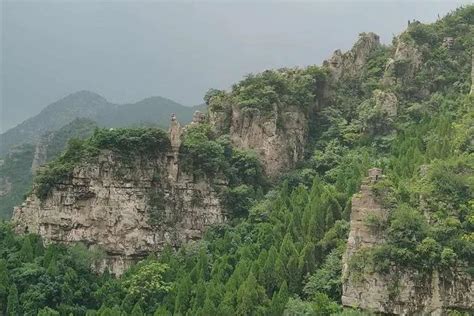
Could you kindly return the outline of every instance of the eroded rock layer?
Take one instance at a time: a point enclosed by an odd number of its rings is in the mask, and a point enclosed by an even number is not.
[[[445,315],[450,309],[463,310],[474,310],[474,279],[465,271],[465,267],[453,267],[449,271],[443,272],[434,270],[431,274],[400,267],[392,266],[389,273],[378,273],[370,269],[356,269],[353,261],[357,255],[359,260],[364,261],[364,252],[384,242],[383,231],[371,226],[369,222],[381,222],[386,221],[389,215],[373,192],[372,187],[382,177],[380,169],[369,169],[369,176],[362,185],[359,193],[355,194],[352,200],[352,206],[349,236],[346,251],[343,257],[343,290],[342,301],[343,305],[379,313],[407,315]]]
[[[174,150],[158,155],[153,159],[137,157],[125,163],[119,159],[110,151],[103,151],[98,158],[96,163],[84,163],[75,167],[70,178],[55,186],[44,201],[40,200],[35,194],[31,194],[22,205],[15,209],[13,219],[17,231],[21,233],[37,233],[47,242],[69,243],[82,242],[89,246],[97,246],[107,252],[101,267],[107,266],[114,274],[121,274],[128,265],[152,252],[160,251],[167,244],[177,246],[187,241],[199,239],[209,225],[223,222],[226,218],[218,196],[219,187],[225,185],[222,179],[194,178],[181,170],[179,163],[178,145],[174,144]],[[179,141],[180,125],[174,120],[170,132],[172,140]]]

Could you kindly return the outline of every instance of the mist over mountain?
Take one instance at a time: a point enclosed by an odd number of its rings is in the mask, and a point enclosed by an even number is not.
[[[37,115],[28,119],[17,126],[0,135],[0,155],[4,155],[12,146],[24,143],[35,143],[41,135],[45,133],[57,130],[77,118],[87,118],[96,122],[99,126],[106,127],[121,127],[140,124],[153,125],[166,128],[168,124],[171,114],[174,113],[184,122],[190,121],[193,113],[199,107],[187,107],[168,99],[161,97],[150,97],[135,103],[123,104],[115,104],[108,101],[103,97],[96,93],[88,91],[80,91],[71,94],[47,106]]]
[[[148,96],[161,95],[188,106],[201,103],[203,95],[209,88],[226,89],[245,75],[273,68],[319,64],[337,48],[349,49],[358,33],[377,30],[382,42],[389,43],[393,36],[405,28],[408,20],[415,18],[423,22],[432,22],[457,6],[473,2],[468,0],[422,1],[296,1],[199,1],[198,5],[190,1],[37,1],[2,1],[2,76],[2,88],[0,102],[0,133],[39,113],[45,106],[74,91],[89,90],[104,96],[111,102],[120,104],[134,102]]]

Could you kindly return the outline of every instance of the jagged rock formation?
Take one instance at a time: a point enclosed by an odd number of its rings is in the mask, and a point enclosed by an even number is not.
[[[343,53],[339,50],[336,50],[331,58],[322,64],[329,69],[333,81],[337,81],[342,78],[353,77],[357,76],[366,64],[372,52],[380,46],[380,40],[377,34],[371,32],[369,33],[363,33],[359,34],[359,38],[350,51]]]
[[[422,55],[414,42],[405,38],[403,35],[398,36],[396,40],[397,43],[395,52],[392,58],[389,59],[386,65],[384,76],[381,82],[386,86],[390,86],[395,84],[398,82],[405,82],[413,78],[422,65]]]
[[[45,242],[71,243],[82,242],[90,246],[98,246],[105,251],[107,255],[99,266],[107,265],[113,273],[121,274],[129,264],[143,257],[148,253],[161,250],[167,243],[176,246],[188,241],[200,238],[208,225],[225,222],[225,215],[218,196],[219,187],[227,184],[220,178],[209,179],[205,178],[198,179],[180,170],[178,150],[182,128],[174,117],[169,131],[172,146],[170,151],[159,155],[154,159],[143,159],[143,157],[134,157],[133,161],[125,164],[109,151],[102,151],[96,163],[86,163],[75,167],[71,178],[57,185],[43,202],[34,194],[30,195],[23,204],[15,209],[12,221],[19,233],[30,232],[40,234]]]
[[[380,168],[369,169],[369,176],[362,185],[359,193],[355,194],[352,200],[352,206],[349,236],[346,251],[343,257],[343,292],[342,301],[343,305],[381,313],[408,315],[444,315],[448,309],[469,310],[474,309],[474,279],[461,267],[452,267],[449,272],[434,271],[430,274],[392,266],[389,273],[380,273],[370,270],[357,271],[351,267],[352,261],[356,256],[371,248],[384,242],[383,231],[369,225],[369,217],[376,218],[376,221],[382,222],[386,221],[389,214],[372,191],[372,187],[382,176]]]
[[[379,107],[383,113],[387,114],[388,117],[396,117],[398,110],[398,100],[395,94],[391,92],[379,90],[380,89],[377,89],[373,91],[373,97],[375,101],[375,105],[378,109]]]
[[[254,151],[261,160],[267,176],[274,178],[283,172],[289,170],[294,167],[297,162],[303,159],[306,142],[308,137],[309,109],[304,109],[297,106],[286,105],[282,106],[274,105],[270,111],[262,111],[258,109],[246,108],[242,108],[235,104],[231,104],[221,110],[209,109],[209,121],[218,134],[228,134],[233,145],[238,148],[250,150]]]
[[[304,154],[304,150],[308,135],[308,114],[300,108],[295,106],[286,107],[282,109],[275,106],[270,113],[261,113],[261,111],[243,110],[237,106],[233,106],[231,115],[230,136],[232,142],[236,147],[254,150],[260,157],[264,165],[266,173],[271,177],[275,177],[283,171],[294,167],[296,163],[302,159]]]

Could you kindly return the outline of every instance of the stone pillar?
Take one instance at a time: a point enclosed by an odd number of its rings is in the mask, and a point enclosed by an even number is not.
[[[173,113],[171,117],[170,125],[169,130],[169,134],[171,146],[173,152],[177,152],[179,149],[181,142],[182,129],[180,124],[177,120],[175,114]]]

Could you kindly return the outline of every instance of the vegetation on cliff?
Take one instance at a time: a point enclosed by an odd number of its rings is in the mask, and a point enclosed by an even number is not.
[[[222,111],[233,104],[235,104],[241,108],[250,110],[257,109],[263,112],[271,111],[274,106],[295,106],[307,108],[315,104],[316,99],[326,81],[327,75],[324,70],[316,66],[310,66],[306,68],[284,68],[276,70],[267,70],[258,74],[250,74],[243,80],[233,86],[230,92],[221,91],[212,89],[206,95],[204,99],[212,111]]]
[[[254,152],[237,149],[232,146],[227,136],[222,136],[217,138],[210,125],[206,124],[190,125],[184,133],[180,150],[181,158],[180,162],[185,172],[191,173],[196,177],[200,177],[204,176],[211,177],[220,176],[227,182],[228,186],[221,193],[221,197],[227,210],[232,217],[238,217],[247,215],[249,208],[256,199],[261,198],[263,194],[268,188],[268,184],[264,174],[262,165]]]
[[[344,79],[329,86],[334,97],[317,114],[311,131],[313,153],[299,168],[288,173],[262,198],[230,200],[229,204],[241,206],[235,212],[245,213],[230,224],[211,228],[201,242],[182,247],[175,253],[170,247],[157,258],[152,256],[133,267],[118,279],[106,274],[93,275],[87,264],[75,258],[74,247],[66,250],[58,246],[41,247],[36,236],[15,236],[5,224],[0,231],[0,300],[3,310],[19,310],[23,313],[54,315],[53,309],[63,314],[94,315],[279,315],[314,315],[349,314],[340,307],[341,287],[341,258],[349,230],[350,198],[358,189],[367,169],[376,165],[384,170],[385,178],[373,189],[389,212],[388,221],[377,224],[387,237],[384,244],[351,265],[363,269],[369,265],[384,273],[390,266],[415,269],[421,274],[437,268],[441,273],[453,266],[474,266],[474,225],[473,96],[469,95],[471,52],[473,48],[474,5],[457,10],[433,25],[411,24],[407,32],[393,42],[422,52],[420,61],[395,57],[396,46],[376,49],[358,77]],[[208,126],[203,125],[189,129],[181,150],[192,158],[186,164],[210,173],[231,169],[233,188],[236,197],[247,195],[245,185],[258,178],[259,169],[251,155],[228,149],[225,138],[215,138]],[[136,150],[156,151],[140,145],[143,141],[152,147],[166,146],[166,140],[152,130],[128,131],[109,131],[101,130],[85,142],[72,142],[69,149],[49,170],[70,170],[77,161],[95,155],[99,149],[107,148],[124,154]],[[270,72],[250,77],[234,87],[231,96],[240,98],[241,106],[266,108],[278,98],[287,98],[288,86],[279,87],[281,73]],[[294,93],[303,93],[298,104],[304,106],[309,102],[306,75],[302,75]],[[229,94],[214,91],[209,97],[210,107],[216,99],[224,100]],[[397,100],[387,105],[380,100],[377,90],[391,95],[384,100]],[[43,181],[43,185],[54,184],[56,171],[49,171],[52,180]],[[448,36],[454,37],[454,45],[447,45],[444,40]],[[395,62],[395,69],[385,66]],[[397,114],[389,112],[395,105]],[[415,65],[419,71],[410,71]]]
[[[97,159],[101,151],[108,150],[114,153],[118,159],[126,163],[133,157],[150,158],[156,157],[166,152],[170,147],[169,137],[163,130],[155,128],[125,128],[121,129],[96,129],[91,137],[85,140],[75,139],[70,140],[65,152],[57,159],[47,164],[46,167],[39,171],[35,181],[35,194],[41,199],[45,199],[52,188],[57,184],[67,179],[71,174],[75,166],[81,163],[89,162]]]

